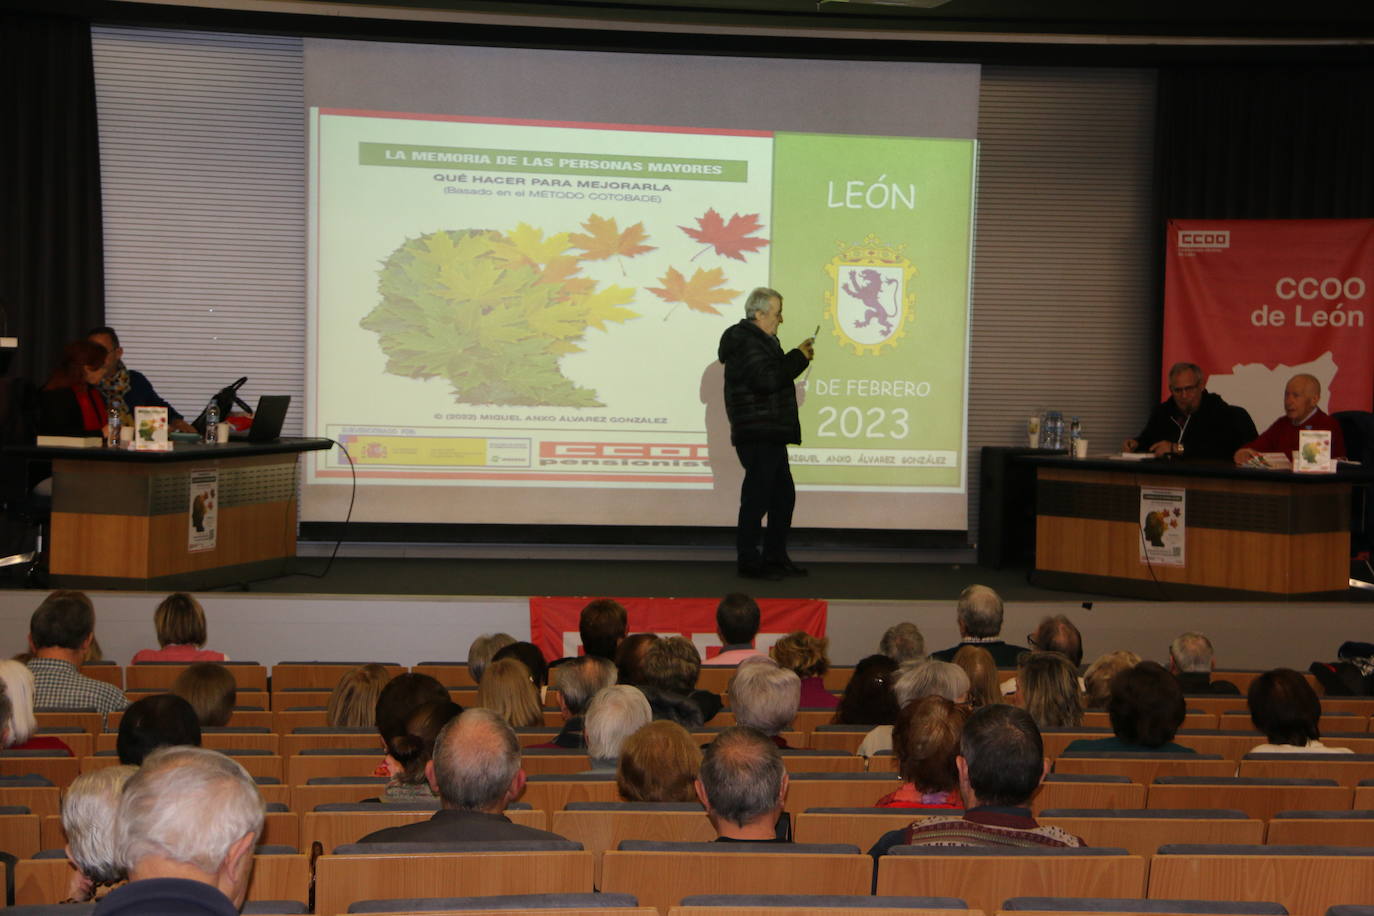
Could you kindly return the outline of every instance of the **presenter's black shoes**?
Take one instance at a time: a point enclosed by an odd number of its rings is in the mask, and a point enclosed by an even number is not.
[[[766,569],[774,571],[783,577],[803,577],[809,575],[809,570],[803,567],[797,565],[789,558],[784,558],[780,560],[772,560],[766,561],[764,565]]]
[[[737,568],[739,577],[751,579],[773,581],[780,581],[787,575],[772,564],[760,564],[754,565],[739,564]]]

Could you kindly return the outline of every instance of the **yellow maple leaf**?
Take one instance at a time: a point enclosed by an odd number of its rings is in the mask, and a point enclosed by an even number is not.
[[[584,254],[579,256],[581,260],[603,260],[617,255],[631,257],[653,250],[654,246],[642,244],[646,237],[642,221],[620,232],[616,218],[606,218],[593,214],[582,225],[587,233],[572,233],[567,237],[571,247],[584,249]]]
[[[650,287],[649,291],[668,302],[679,302],[687,305],[689,309],[716,315],[723,314],[714,305],[728,303],[740,294],[740,290],[721,288],[726,279],[721,268],[706,270],[698,268],[689,280],[676,269],[671,267],[658,281],[664,286],[658,288]]]
[[[518,253],[534,264],[544,265],[561,255],[570,247],[568,233],[557,233],[545,239],[541,230],[522,222],[507,235],[511,244]]]
[[[609,286],[593,294],[574,300],[585,310],[585,320],[591,326],[604,331],[606,322],[622,322],[639,317],[639,313],[620,307],[633,300],[635,290],[616,286]]]

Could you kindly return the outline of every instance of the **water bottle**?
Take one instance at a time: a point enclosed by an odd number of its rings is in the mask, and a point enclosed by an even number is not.
[[[203,438],[205,444],[216,444],[216,429],[220,419],[220,415],[217,400],[212,399],[209,403],[205,411],[205,426]]]
[[[1056,410],[1051,410],[1046,412],[1046,417],[1042,427],[1042,447],[1055,450],[1062,450],[1064,446],[1064,431],[1063,416],[1061,412]]]
[[[121,414],[117,408],[110,407],[107,414],[108,438],[105,445],[109,448],[119,448],[120,444],[122,421]]]

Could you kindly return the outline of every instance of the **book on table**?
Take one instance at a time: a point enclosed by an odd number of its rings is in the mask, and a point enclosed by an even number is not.
[[[41,447],[93,448],[102,446],[104,441],[102,435],[84,436],[38,435],[36,439],[36,444]]]

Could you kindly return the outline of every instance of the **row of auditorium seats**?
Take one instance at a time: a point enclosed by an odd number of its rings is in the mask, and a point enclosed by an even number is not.
[[[706,893],[866,895],[955,898],[984,913],[997,912],[1009,898],[1043,896],[1272,901],[1297,914],[1322,914],[1328,907],[1374,899],[1374,849],[1336,849],[1327,847],[1181,844],[1165,846],[1147,857],[1119,848],[1005,850],[899,846],[876,862],[854,845],[833,843],[763,846],[628,840],[603,853],[599,880],[593,853],[572,842],[549,842],[515,848],[478,844],[442,844],[421,848],[352,843],[315,858],[313,878],[315,914],[345,914],[358,901],[455,896],[592,893],[625,894],[663,914],[692,895]],[[287,851],[259,851],[249,899],[309,901],[312,873],[309,857]],[[16,868],[16,903],[56,903],[66,891],[67,865],[59,858],[21,859]]]

